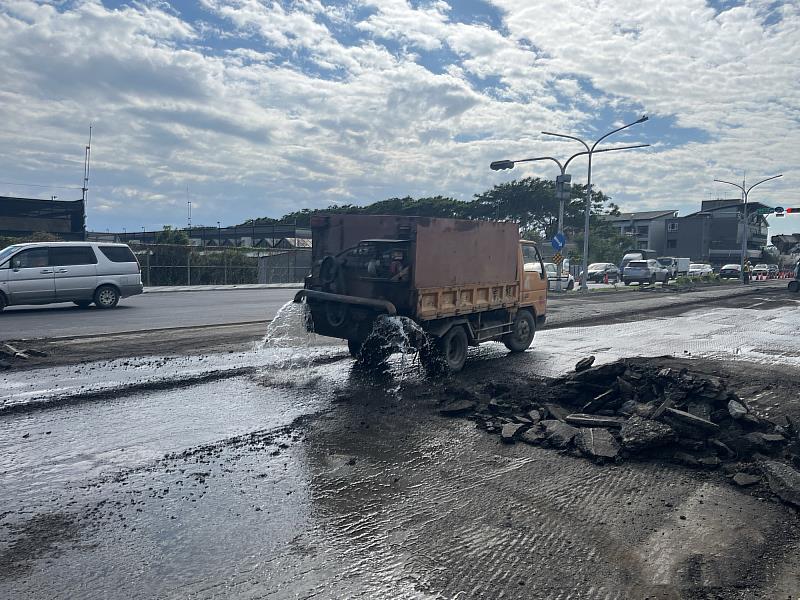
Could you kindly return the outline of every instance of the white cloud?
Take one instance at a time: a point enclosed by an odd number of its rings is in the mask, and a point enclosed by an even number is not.
[[[594,137],[618,119],[634,118],[645,109],[653,119],[616,141],[650,141],[653,149],[597,157],[594,183],[628,208],[665,206],[690,210],[707,197],[714,177],[785,174],[764,196],[800,204],[797,193],[800,59],[800,6],[756,0],[718,12],[699,0],[647,3],[629,0],[551,0],[533,3],[493,0],[504,18],[504,31],[459,18],[458,4],[435,1],[413,6],[405,0],[365,0],[331,7],[318,0],[203,0],[206,17],[193,23],[156,3],[137,3],[112,11],[97,0],[53,5],[26,0],[7,0],[0,8],[0,116],[4,124],[0,149],[0,179],[72,186],[80,182],[86,125],[95,123],[94,168],[90,197],[104,213],[90,216],[90,226],[137,228],[137,219],[182,222],[185,186],[189,184],[198,207],[194,220],[230,222],[341,201],[368,202],[394,195],[445,194],[465,199],[508,177],[555,175],[552,165],[535,163],[510,173],[495,174],[486,168],[491,159],[548,154],[567,156],[581,146],[542,137],[542,128]],[[698,130],[693,142],[684,140],[675,125]],[[571,168],[576,182],[584,178],[585,161]],[[447,62],[438,69],[425,68],[431,55]]]

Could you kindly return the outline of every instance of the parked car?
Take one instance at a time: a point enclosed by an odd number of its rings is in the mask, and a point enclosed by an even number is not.
[[[612,263],[594,263],[589,265],[587,271],[588,275],[587,281],[590,282],[603,283],[607,275],[609,283],[618,283],[620,279],[620,272],[617,266]]]
[[[726,264],[721,267],[719,274],[720,278],[725,279],[741,279],[741,265],[737,264]]]
[[[640,260],[630,261],[623,271],[623,281],[626,286],[632,283],[646,284],[647,283],[654,284],[658,281],[663,283],[667,283],[669,279],[669,271],[660,265],[658,261],[654,259]]]
[[[674,257],[664,256],[666,257],[659,257],[656,259],[662,267],[666,268],[669,272],[671,278],[675,278],[678,273],[678,259]]]
[[[768,276],[771,278],[777,278],[779,274],[779,268],[777,264],[769,264],[768,267]]]
[[[758,263],[760,264],[756,264],[752,271],[752,277],[763,277],[769,275],[769,268],[767,264],[763,263]]]
[[[41,242],[12,245],[0,251],[0,309],[10,305],[38,305],[59,302],[72,302],[84,309],[93,303],[99,308],[114,308],[122,298],[142,293],[143,289],[139,263],[130,248],[124,244],[77,242]]]
[[[569,273],[558,269],[557,265],[553,263],[544,263],[545,270],[547,275],[548,286],[548,290],[557,290],[557,282],[560,277],[561,283],[562,289],[570,290],[574,289],[574,277]]]
[[[689,265],[688,276],[691,277],[703,277],[713,275],[713,269],[710,264],[700,263],[693,263]]]
[[[656,251],[647,249],[642,249],[637,251],[627,252],[623,257],[619,267],[621,273],[623,272],[625,267],[632,261],[637,260],[647,260],[656,258]]]

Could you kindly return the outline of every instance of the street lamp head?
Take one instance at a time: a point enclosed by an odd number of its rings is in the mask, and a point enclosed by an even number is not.
[[[515,165],[514,161],[508,160],[498,160],[500,161],[495,161],[490,164],[490,168],[495,171],[500,170],[513,169]]]
[[[641,123],[645,122],[649,120],[649,117],[646,115],[644,115],[634,123]]]

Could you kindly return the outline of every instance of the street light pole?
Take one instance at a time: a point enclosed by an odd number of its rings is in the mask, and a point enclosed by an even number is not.
[[[583,140],[574,136],[543,131],[542,134],[574,140],[583,144],[588,155],[587,189],[585,214],[584,237],[584,244],[582,262],[582,269],[583,275],[580,288],[583,292],[588,290],[587,279],[586,274],[588,270],[589,228],[590,228],[591,198],[592,185],[591,180],[592,158],[593,153],[600,152],[595,150],[599,143],[613,134],[637,124],[642,123],[648,120],[648,116],[643,116],[636,121],[613,130],[607,133],[594,142],[591,147]]]
[[[781,173],[761,180],[747,188],[746,185],[746,179],[743,179],[742,185],[723,180],[715,179],[713,181],[726,184],[731,185],[737,188],[741,191],[743,196],[742,227],[741,258],[741,280],[745,284],[745,263],[747,259],[747,254],[748,222],[748,217],[747,213],[749,192],[757,186],[767,181],[782,177]]]
[[[555,162],[559,168],[561,177],[565,178],[567,167],[574,158],[591,153],[587,150],[575,154],[569,157],[563,164],[557,159],[553,157],[547,156],[515,160],[501,160],[492,162],[489,167],[493,170],[502,170],[514,168],[516,163],[529,162],[548,160]],[[649,147],[649,143],[636,145],[594,150],[594,153],[610,152],[615,151],[645,147]],[[563,233],[564,205],[564,198],[560,195],[559,200],[558,233]],[[561,292],[561,277],[559,276],[557,283],[557,291]],[[584,273],[587,271],[584,267]]]

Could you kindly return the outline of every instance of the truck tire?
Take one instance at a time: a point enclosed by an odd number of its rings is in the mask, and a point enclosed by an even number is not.
[[[447,371],[452,373],[459,372],[463,367],[467,358],[468,342],[466,331],[462,325],[454,325],[436,343],[438,354],[443,364],[442,365]]]
[[[0,311],[1,311],[7,306],[7,302],[6,298],[4,294],[0,292]]]
[[[354,358],[358,358],[360,352],[362,347],[362,342],[356,340],[352,340],[348,339],[348,348],[350,355]]]
[[[793,293],[797,293],[800,292],[800,281],[796,280],[794,280],[789,282],[788,286],[788,290]]]
[[[511,333],[507,334],[503,337],[503,344],[512,352],[523,352],[530,347],[535,335],[536,327],[536,323],[532,313],[526,310],[519,310],[514,320]]]

